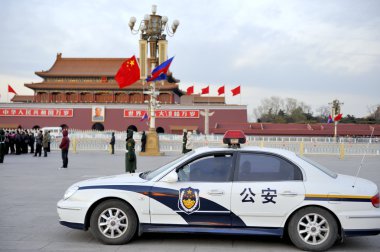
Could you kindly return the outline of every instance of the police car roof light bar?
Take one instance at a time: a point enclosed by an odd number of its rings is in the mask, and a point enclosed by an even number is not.
[[[224,134],[223,141],[224,144],[228,144],[228,147],[231,148],[239,148],[240,146],[240,144],[242,144],[246,143],[246,137],[243,131],[239,130],[229,130]]]

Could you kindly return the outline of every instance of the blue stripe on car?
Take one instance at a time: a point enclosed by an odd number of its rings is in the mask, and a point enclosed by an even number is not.
[[[105,189],[122,190],[135,192],[143,194],[152,198],[170,208],[182,217],[188,224],[193,225],[210,225],[227,226],[231,226],[231,216],[232,218],[232,222],[234,226],[245,227],[245,223],[237,216],[229,210],[213,201],[202,197],[200,197],[200,210],[191,214],[187,214],[181,211],[178,207],[179,191],[173,189],[158,187],[147,186],[129,185],[96,185],[94,186],[84,186],[79,188],[79,190],[100,189]],[[206,213],[202,213],[202,211],[214,211],[214,214]]]

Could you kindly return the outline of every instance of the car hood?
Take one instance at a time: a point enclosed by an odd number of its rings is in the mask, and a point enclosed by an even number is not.
[[[129,174],[126,174],[110,176],[95,178],[82,181],[79,182],[74,185],[77,186],[81,187],[85,186],[104,185],[113,185],[124,184],[122,185],[128,184],[145,183],[148,181],[141,178],[139,177],[140,173],[133,173]]]
[[[338,174],[336,185],[339,185],[339,187],[343,186],[345,187],[353,193],[359,195],[366,195],[371,196],[378,192],[378,190],[377,185],[373,182],[369,180],[353,176]]]

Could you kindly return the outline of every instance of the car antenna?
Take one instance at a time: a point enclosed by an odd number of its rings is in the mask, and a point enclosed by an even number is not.
[[[352,187],[354,188],[356,184],[358,177],[364,162],[364,160],[366,156],[368,151],[369,145],[372,141],[372,137],[374,132],[374,129],[376,128],[372,127],[372,130],[370,138],[368,142],[364,153],[359,167],[355,177],[354,185],[353,183]]]

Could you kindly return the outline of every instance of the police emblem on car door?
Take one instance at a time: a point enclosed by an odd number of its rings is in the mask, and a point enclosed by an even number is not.
[[[190,214],[196,211],[200,208],[199,191],[199,189],[194,189],[190,187],[186,188],[181,188],[179,191],[178,208],[188,214]]]

